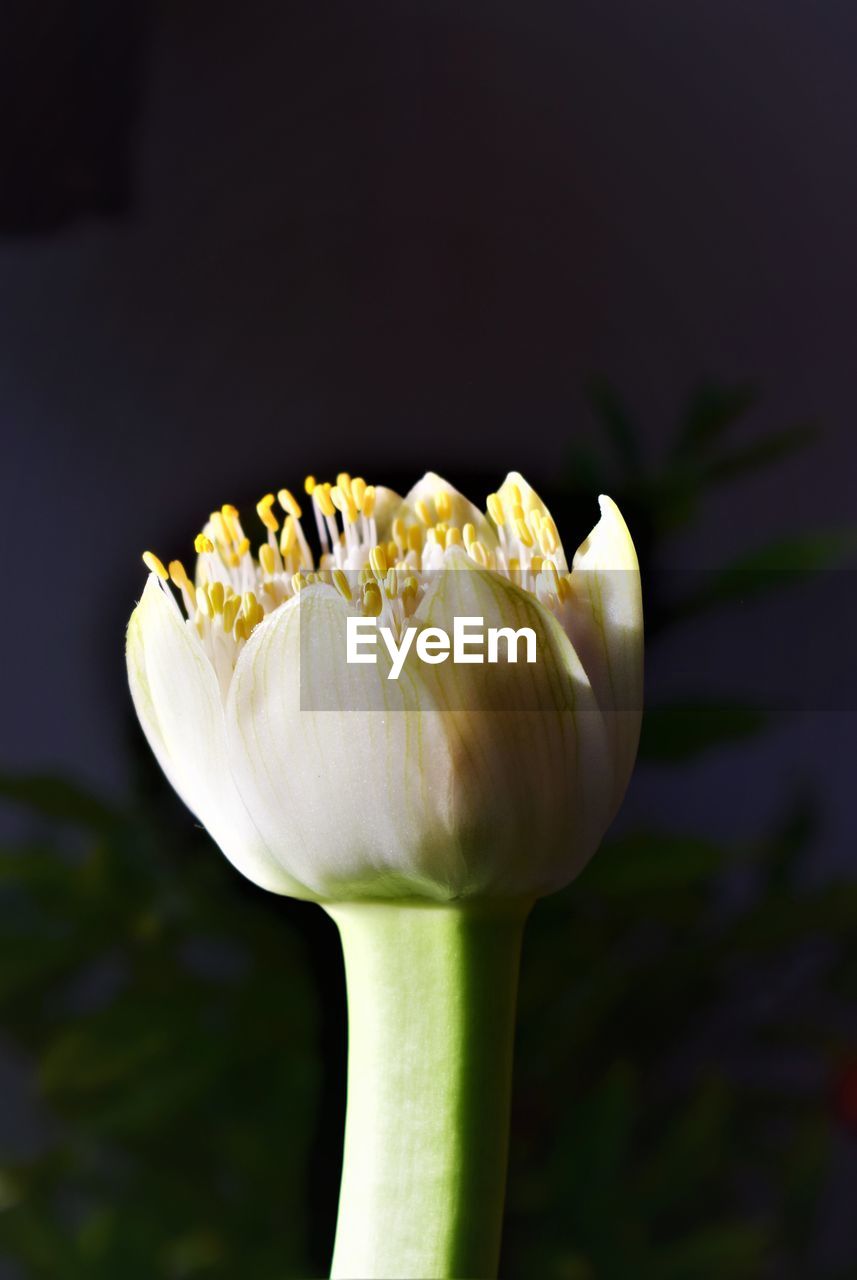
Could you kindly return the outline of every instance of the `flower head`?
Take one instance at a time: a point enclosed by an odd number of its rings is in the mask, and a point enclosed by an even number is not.
[[[615,503],[602,496],[600,519],[569,567],[554,519],[520,474],[511,473],[481,511],[440,477],[430,472],[404,498],[341,472],[334,485],[306,479],[303,505],[286,489],[262,497],[256,509],[268,536],[254,555],[234,506],[213,513],[194,543],[197,557],[193,579],[180,562],[143,555],[151,576],[129,624],[127,654],[131,694],[148,740],[171,783],[238,869],[268,890],[321,899],[402,897],[534,896],[567,884],[594,851],[625,792],[636,750],[641,715],[642,620],[639,572],[631,538]],[[534,665],[508,660],[492,668],[469,664],[407,665],[395,682],[384,651],[375,665],[345,666],[348,617],[374,618],[396,645],[409,633],[453,626],[456,618],[479,617],[490,627],[532,630],[539,654]]]

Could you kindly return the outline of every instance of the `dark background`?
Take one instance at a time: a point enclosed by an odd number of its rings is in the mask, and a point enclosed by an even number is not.
[[[853,357],[857,316],[857,10],[847,2],[462,4],[48,3],[0,11],[0,396],[7,587],[1,765],[9,777],[10,916],[3,1156],[10,1170],[8,1250],[31,1276],[131,1275],[121,1239],[148,1275],[268,1276],[264,1257],[238,1270],[233,1251],[268,1232],[271,1276],[324,1269],[336,1184],[344,1043],[336,942],[312,908],[269,902],[237,882],[162,788],[143,751],[123,680],[122,629],[143,584],[141,549],[182,556],[209,508],[343,467],[402,486],[432,467],[481,499],[514,465],[552,496],[568,546],[588,532],[601,484],[626,506],[648,576],[650,703],[675,712],[655,719],[619,828],[615,867],[634,853],[657,868],[643,887],[604,869],[534,917],[525,969],[507,1274],[570,1277],[857,1274],[848,1189],[855,1174],[852,902],[841,887],[854,873],[854,590],[838,535],[854,518]],[[169,1141],[171,1084],[162,1080],[144,1122],[104,1120],[105,1096],[136,1097],[143,1068],[131,1064],[67,1087],[70,1035],[88,1065],[164,1007],[166,951],[207,986],[214,1021],[232,1007],[211,976],[261,1003],[258,965],[283,966],[276,1016],[302,1027],[279,1122],[292,1141],[293,1220],[312,1223],[306,1241],[286,1250],[274,1227],[218,1205],[228,1240],[212,1245],[204,1199],[189,1207],[178,1191],[201,1174]],[[593,970],[592,1015],[569,1044],[533,1011],[567,1006],[540,996],[574,961]],[[125,876],[174,930],[152,950],[142,988],[129,975]],[[682,1164],[652,1174],[660,1147],[634,1124],[650,1107],[698,1129],[689,1163],[709,1177],[695,1184]],[[765,965],[731,936],[692,967],[687,949],[719,905],[750,939],[775,938]],[[584,1169],[616,1147],[597,1204],[569,1221],[585,1190],[545,1148],[588,1150]],[[98,910],[72,900],[88,841],[105,856]],[[750,608],[746,556],[764,546],[781,588]],[[792,1200],[771,1190],[772,1170],[804,1142]],[[165,1167],[176,1167],[176,1223],[156,1227]],[[241,1114],[227,1164],[274,1120]],[[693,1185],[680,1210],[646,1198],[660,1176],[663,1186]],[[768,1016],[786,1021],[799,1046],[770,1048]],[[189,1079],[203,1128],[215,1085]],[[799,1245],[784,1227],[799,1200],[807,1226]],[[629,1219],[624,1254],[609,1252],[617,1217]],[[692,579],[709,603],[679,616]],[[60,791],[22,786],[21,775],[61,778]],[[689,984],[651,1007],[679,966]],[[269,1171],[247,1159],[245,1199]],[[261,1039],[251,1064],[292,1048]],[[610,955],[633,937],[626,969],[610,970]],[[159,851],[145,891],[133,877]],[[738,563],[730,596],[717,573]],[[651,984],[642,985],[639,955],[651,956]],[[224,1065],[224,1107],[236,1090]],[[145,832],[129,853],[128,825]],[[618,1047],[604,1030],[626,1025]]]

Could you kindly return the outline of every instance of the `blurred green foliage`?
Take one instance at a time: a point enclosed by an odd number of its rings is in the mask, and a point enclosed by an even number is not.
[[[302,922],[323,913],[260,894],[245,884],[161,792],[118,809],[58,778],[3,780],[0,791],[31,818],[26,835],[0,855],[0,989],[5,1051],[21,1061],[32,1086],[6,1104],[35,1108],[0,1152],[0,1252],[32,1280],[274,1280],[324,1273],[333,1218],[341,1099],[324,1095],[325,1055],[320,967],[339,981],[334,932],[307,933]],[[504,1276],[563,1280],[839,1279],[857,1273],[848,1263],[819,1261],[819,1218],[838,1121],[826,1080],[845,1048],[836,1015],[856,993],[857,886],[848,882],[819,884],[804,874],[822,818],[811,793],[796,792],[766,836],[727,847],[699,831],[676,831],[665,822],[613,836],[573,888],[538,905],[528,928],[523,969]],[[665,538],[693,523],[711,489],[770,465],[812,440],[813,428],[802,425],[736,444],[736,426],[755,401],[749,388],[702,387],[691,399],[665,461],[648,459],[633,419],[609,386],[590,388],[606,451],[576,451],[569,473],[568,502],[607,488],[627,511],[644,565]],[[648,641],[731,598],[781,587],[846,550],[849,536],[834,532],[772,544],[713,574],[685,600],[647,599]],[[676,775],[703,755],[752,740],[770,727],[767,709],[727,699],[700,698],[647,708],[641,747],[643,762]],[[775,1069],[797,1061],[804,1077]],[[319,1219],[318,1196],[332,1201]]]

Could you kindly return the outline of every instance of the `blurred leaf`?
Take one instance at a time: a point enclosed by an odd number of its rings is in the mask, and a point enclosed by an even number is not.
[[[697,455],[704,452],[727,429],[757,403],[758,393],[752,385],[746,383],[728,387],[713,383],[704,383],[696,389],[683,416],[676,439],[676,452],[680,455]]]
[[[770,725],[771,713],[760,706],[726,700],[710,701],[698,700],[692,704],[682,701],[645,708],[639,751],[640,759],[671,763],[694,758],[708,750],[751,737]]]
[[[580,884],[587,891],[613,896],[636,895],[642,892],[669,889],[707,879],[724,866],[726,859],[722,847],[697,836],[654,831],[639,831],[612,840],[609,847],[590,863]]]
[[[638,435],[627,410],[616,391],[605,378],[592,378],[585,387],[586,397],[594,414],[603,427],[619,459],[629,471],[639,469],[641,460],[640,445]]]
[[[95,831],[104,831],[114,826],[118,820],[118,812],[84,787],[65,778],[47,775],[41,776],[23,775],[19,776],[0,776],[0,796],[5,796],[9,799],[46,817]]]
[[[816,441],[819,434],[817,426],[813,424],[802,424],[766,436],[744,447],[717,457],[704,465],[701,475],[702,483],[710,485],[724,483],[743,476],[753,471],[767,467]]]
[[[754,1280],[762,1274],[769,1233],[760,1226],[742,1222],[734,1222],[705,1228],[665,1246],[658,1262],[658,1280],[705,1280],[714,1276],[727,1277],[731,1280]]]
[[[683,618],[713,607],[734,601],[758,597],[766,592],[783,589],[795,585],[814,572],[836,568],[857,550],[857,530],[847,529],[784,538],[738,558],[721,570],[707,575],[703,588],[672,607],[672,619]]]

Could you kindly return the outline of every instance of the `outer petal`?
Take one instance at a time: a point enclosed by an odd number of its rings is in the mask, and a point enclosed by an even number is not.
[[[604,494],[598,498],[602,517],[574,556],[571,584],[573,592],[567,615],[567,629],[592,683],[608,724],[614,761],[614,809],[620,803],[630,779],[639,740],[643,698],[643,614],[639,566],[631,536],[616,503]]]
[[[312,896],[282,869],[262,840],[235,788],[227,762],[225,725],[221,695],[212,665],[184,622],[175,604],[152,575],[128,624],[126,651],[128,673],[133,702],[149,744],[171,785],[212,836],[235,867],[256,884],[271,891],[301,897]]]
[[[420,501],[424,501],[432,515],[436,516],[435,499],[438,494],[446,494],[450,500],[451,513],[446,522],[462,528],[468,523],[473,523],[477,537],[488,547],[493,548],[497,547],[497,536],[492,526],[481,511],[448,482],[436,473],[428,471],[419,482],[413,486],[404,500],[397,515],[406,514],[412,520],[420,519],[416,513],[416,504]]]
[[[403,499],[397,492],[385,486],[377,485],[375,489],[375,500],[373,514],[379,539],[386,541],[390,538],[393,520],[402,504]]]
[[[551,516],[549,509],[532,487],[519,472],[513,471],[508,473],[497,493],[506,507],[510,506],[512,501],[512,492],[515,487],[520,491],[522,507],[527,514],[534,510],[547,517]],[[565,571],[567,567],[567,560],[560,540],[558,548],[551,556],[559,571]]]
[[[569,882],[594,852],[611,816],[612,769],[605,724],[587,677],[557,619],[532,596],[498,574],[478,568],[463,552],[456,552],[460,572],[442,572],[418,608],[421,622],[452,632],[454,617],[482,617],[485,627],[531,627],[536,636],[536,663],[527,664],[522,643],[516,664],[483,665],[452,663],[422,668],[421,680],[433,701],[446,706],[446,724],[453,766],[451,775],[453,820],[468,875],[465,892],[504,895],[546,893]]]
[[[346,619],[353,611],[332,587],[312,585],[258,626],[241,654],[226,704],[232,773],[268,844],[292,873],[321,896],[336,900],[356,897],[421,896],[443,899],[457,895],[463,876],[450,821],[451,763],[441,717],[423,693],[418,697],[407,667],[398,680],[388,680],[389,661],[379,636],[376,665],[346,664]]]

